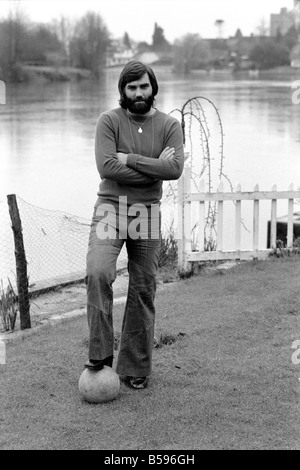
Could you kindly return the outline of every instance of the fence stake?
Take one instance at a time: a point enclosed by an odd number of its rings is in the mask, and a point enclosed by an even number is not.
[[[30,312],[29,293],[28,288],[27,265],[26,257],[24,247],[22,230],[22,226],[15,193],[7,196],[9,210],[14,238],[15,248],[16,269],[17,283],[18,297],[20,316],[20,326],[21,330],[31,328]]]
[[[293,203],[294,203],[293,199],[289,199],[288,202],[288,217],[287,236],[287,248],[292,248],[293,244]],[[294,190],[294,186],[292,182],[289,186],[289,191],[293,191]]]
[[[199,241],[199,251],[203,252],[205,248],[205,201],[200,201],[199,204],[199,225],[198,229],[199,229],[198,233]],[[201,179],[199,187],[200,192],[205,192],[205,180]]]
[[[235,248],[238,253],[241,249],[241,201],[237,199],[236,202],[235,221]],[[236,189],[236,193],[240,193],[241,191],[241,185],[237,183]]]
[[[270,247],[274,249],[276,248],[276,244],[277,226],[276,220],[277,216],[277,201],[276,199],[272,199],[271,204],[271,239]],[[272,192],[276,192],[277,190],[277,186],[274,184],[272,187]]]
[[[253,204],[253,245],[254,259],[258,258],[257,257],[259,240],[259,201],[258,199],[254,199]],[[254,188],[254,192],[258,192],[259,188],[258,184],[256,184]]]
[[[217,250],[222,252],[223,248],[223,201],[219,199],[218,203],[217,214]],[[218,188],[218,192],[221,193],[223,192],[223,183],[222,180],[219,184]]]
[[[190,195],[190,186],[191,172],[190,167],[185,167],[182,175],[178,183],[178,200],[179,218],[178,222],[179,226],[178,243],[178,268],[180,272],[185,273],[191,271],[191,263],[187,261],[187,253],[191,251],[191,227],[190,223],[191,217],[191,203],[185,201],[185,195]]]

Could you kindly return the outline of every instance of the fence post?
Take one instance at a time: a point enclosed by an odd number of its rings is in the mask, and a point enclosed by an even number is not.
[[[237,199],[236,200],[235,221],[235,250],[236,250],[238,255],[239,255],[241,248],[241,219],[242,221],[241,212],[241,200]],[[236,194],[241,193],[241,185],[238,183],[236,187]]]
[[[271,203],[271,221],[270,240],[270,248],[275,249],[276,249],[276,245],[277,225],[276,221],[277,217],[277,200],[272,198]],[[272,187],[272,192],[276,192],[278,187],[274,184]]]
[[[217,206],[217,244],[216,248],[218,252],[223,250],[223,200],[219,198]],[[224,189],[223,181],[220,181],[217,191],[219,192],[217,193],[223,193],[223,187]]]
[[[190,193],[190,189],[191,169],[186,166],[178,183],[178,228],[179,226],[178,235],[178,270],[183,273],[191,271],[191,262],[187,262],[187,252],[191,250],[191,203],[185,201],[185,195]]]
[[[27,270],[27,264],[24,247],[22,230],[22,226],[15,193],[7,196],[9,210],[14,238],[15,248],[16,270],[17,281],[18,299],[20,315],[20,326],[21,330],[28,328],[31,328],[29,296]]]
[[[203,200],[204,201],[199,201],[199,219],[198,230],[199,246],[199,250],[200,252],[204,252],[205,248],[205,201]],[[200,180],[199,191],[201,193],[205,193],[205,181],[206,180],[202,179]]]
[[[259,199],[254,199],[253,202],[253,259],[257,259],[258,255],[259,241]],[[254,193],[257,193],[259,190],[259,186],[257,183],[254,188]]]
[[[287,235],[287,248],[292,248],[293,244],[293,208],[294,200],[292,199],[288,199],[288,216]],[[290,183],[289,187],[289,191],[294,191],[294,187],[293,183]]]

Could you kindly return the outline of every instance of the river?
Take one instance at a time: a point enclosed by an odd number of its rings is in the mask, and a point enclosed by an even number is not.
[[[104,110],[118,106],[117,82],[120,70],[108,70],[99,81],[90,81],[55,83],[45,82],[11,85],[7,85],[5,105],[0,105],[0,200],[5,201],[7,194],[14,193],[30,204],[46,209],[63,211],[90,220],[99,182],[94,156],[94,134],[97,117]],[[261,190],[270,190],[274,183],[279,190],[286,190],[292,181],[296,189],[300,184],[300,105],[292,104],[291,80],[238,79],[227,75],[214,76],[198,74],[187,76],[176,76],[157,69],[159,85],[156,107],[167,113],[182,106],[186,101],[195,96],[202,96],[213,102],[220,114],[224,135],[224,171],[234,186],[239,182],[243,190],[252,190],[257,183]],[[212,130],[212,140],[213,158],[218,158],[220,133],[217,123],[213,121],[213,114],[207,114],[207,121]],[[287,212],[287,208],[279,207],[282,215]]]

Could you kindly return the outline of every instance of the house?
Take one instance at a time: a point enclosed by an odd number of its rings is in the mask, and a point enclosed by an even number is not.
[[[252,36],[243,36],[239,28],[234,36],[227,39],[227,44],[229,51],[229,58],[230,56],[229,65],[232,67],[239,70],[249,70],[253,69],[254,65],[250,59],[251,50],[257,45],[267,41],[270,39],[267,37],[250,35]]]
[[[142,62],[146,64],[151,65],[159,61],[160,57],[156,52],[148,51],[143,51],[145,52],[137,53],[134,58],[134,59]]]
[[[297,43],[292,49],[290,53],[291,65],[291,67],[296,68],[300,68],[300,43]]]
[[[106,58],[106,66],[109,67],[120,66],[124,65],[131,60],[132,60],[135,54],[135,49],[127,47],[124,43],[122,39],[115,39],[111,41],[111,42],[108,48]]]
[[[279,34],[281,35],[285,35],[289,30],[289,29],[295,25],[295,20],[292,11],[288,11],[288,9],[286,8],[281,8],[280,13],[278,14],[271,14],[270,21],[270,35],[271,37],[275,37]]]

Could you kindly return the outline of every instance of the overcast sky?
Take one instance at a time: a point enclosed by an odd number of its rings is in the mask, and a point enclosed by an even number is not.
[[[133,40],[151,42],[155,21],[163,28],[166,39],[171,42],[187,33],[197,33],[205,38],[217,36],[218,32],[215,22],[218,18],[224,20],[223,31],[223,37],[233,36],[239,27],[244,35],[249,35],[257,32],[257,27],[264,21],[269,27],[270,13],[279,13],[281,8],[285,7],[291,10],[294,4],[293,0],[252,0],[247,2],[240,0],[17,0],[0,0],[0,17],[6,16],[12,5],[20,4],[22,11],[28,15],[29,19],[35,22],[50,22],[53,18],[57,18],[61,15],[76,18],[80,17],[87,11],[94,11],[100,14],[113,37],[122,37],[125,30]]]

